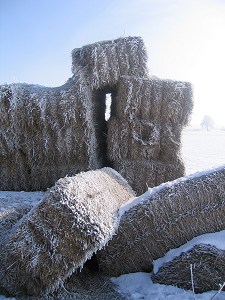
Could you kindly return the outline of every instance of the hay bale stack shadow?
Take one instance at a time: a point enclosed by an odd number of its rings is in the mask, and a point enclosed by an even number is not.
[[[195,237],[204,233],[215,232],[225,229],[225,165],[219,168],[200,173],[198,173],[163,184],[150,190],[143,195],[135,199],[123,207],[120,212],[121,217],[117,235],[107,244],[105,248],[97,253],[97,257],[100,269],[105,274],[112,276],[116,276],[127,273],[143,271],[152,271],[152,261],[163,256],[169,250],[180,246]]]
[[[200,244],[195,246],[190,250],[181,254],[170,262],[165,263],[152,277],[153,282],[162,284],[173,285],[188,290],[192,290],[191,270],[190,267],[192,265],[193,280],[194,288],[195,293],[201,293],[212,290],[220,290],[220,284],[223,284],[225,277],[225,251],[217,248],[213,246],[205,244]]]
[[[78,269],[82,268],[84,263],[92,257],[93,253],[102,248],[112,237],[118,226],[117,214],[120,206],[134,196],[134,193],[125,180],[115,171],[109,168],[103,168],[103,169],[79,174],[73,177],[66,177],[57,181],[54,187],[50,189],[42,201],[29,212],[13,229],[6,242],[0,257],[1,272],[0,273],[0,287],[5,290],[11,295],[25,294],[39,296],[43,294],[51,292],[59,288],[69,276]]]

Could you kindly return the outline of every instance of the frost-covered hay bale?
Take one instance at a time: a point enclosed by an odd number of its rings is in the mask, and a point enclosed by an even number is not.
[[[220,284],[223,284],[225,277],[225,251],[218,249],[214,246],[210,245],[200,244],[187,252],[184,252],[179,256],[175,258],[170,262],[165,263],[152,278],[153,282],[163,284],[174,285],[184,289],[192,290],[191,266],[192,264],[192,269],[194,289],[196,293],[200,293],[205,292],[211,290],[220,290]]]
[[[48,88],[39,86],[23,84],[16,84],[0,86],[0,162],[1,166],[0,171],[0,190],[23,190],[27,191],[38,190],[45,190],[53,185],[58,179],[67,175],[71,176],[88,169],[95,169],[101,167],[96,158],[97,149],[96,140],[94,132],[94,123],[92,117],[92,99],[90,89],[77,74],[63,86],[58,88]]]
[[[74,74],[81,72],[86,80],[92,88],[98,89],[107,86],[112,86],[118,83],[119,77],[124,75],[141,77],[145,77],[148,75],[146,61],[147,63],[147,54],[143,40],[139,37],[128,37],[126,38],[121,38],[114,40],[100,42],[84,46],[85,47],[74,49],[72,52],[72,70]]]
[[[118,93],[117,97],[118,101],[116,109],[116,116],[121,120],[126,119],[129,121],[133,121],[141,119],[144,120],[150,120],[152,121],[161,119],[161,110],[163,98],[163,80],[159,79],[151,79],[147,77],[127,76],[121,76],[120,80],[118,84]]]
[[[190,240],[194,237],[204,233],[219,231],[225,229],[225,165],[220,168],[206,172],[199,173],[170,182],[163,184],[148,191],[123,207],[120,212],[121,216],[120,223],[117,234],[107,245],[104,250],[97,252],[100,268],[104,273],[115,276],[125,273],[152,270],[152,261],[163,256],[170,249],[176,248]]]
[[[174,81],[123,76],[120,79],[117,92],[114,101],[117,104],[113,108],[113,112],[108,122],[107,154],[115,169],[124,176],[138,193],[142,193],[146,191],[146,186],[152,187],[160,184],[160,183],[184,176],[185,169],[180,155],[181,145],[181,134],[182,130],[187,124],[193,105],[191,84],[187,82]]]
[[[134,195],[131,189],[125,180],[115,171],[109,168],[105,168],[100,170],[92,171],[85,173],[81,173],[74,177],[67,177],[60,179],[39,204],[28,214],[11,234],[0,257],[1,262],[0,285],[12,295],[19,293],[25,293],[33,295],[38,295],[55,290],[77,269],[82,267],[86,260],[91,258],[94,252],[100,249],[105,245],[115,232],[118,225],[117,215],[119,207]]]

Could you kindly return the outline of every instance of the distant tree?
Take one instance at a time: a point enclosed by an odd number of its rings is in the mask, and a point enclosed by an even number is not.
[[[205,115],[201,123],[202,128],[207,130],[208,131],[211,129],[213,129],[215,124],[214,120],[209,116],[207,115]]]

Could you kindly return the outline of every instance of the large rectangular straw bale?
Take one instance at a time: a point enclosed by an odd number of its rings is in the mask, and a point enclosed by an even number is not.
[[[183,126],[187,125],[189,116],[193,106],[191,84],[188,82],[158,79],[142,77],[122,76],[120,79],[118,86],[118,90],[116,100],[117,104],[116,111],[116,116],[121,120],[126,119],[133,122],[137,119],[141,119],[155,121],[161,121],[165,124],[176,124],[183,127]]]
[[[108,122],[107,154],[115,169],[123,175],[138,192],[143,193],[146,189],[147,185],[152,187],[166,181],[175,179],[184,175],[184,165],[180,157],[181,143],[181,131],[188,121],[188,117],[192,109],[192,94],[191,85],[185,82],[166,80],[142,78],[127,76],[123,76],[120,80],[114,101],[116,104],[115,112],[111,117]]]
[[[96,141],[94,125],[92,113],[92,100],[90,88],[84,84],[78,76],[60,88],[46,88],[32,85],[22,84],[16,84],[1,86],[0,99],[0,111],[1,115],[0,124],[0,161],[1,165],[0,172],[0,190],[44,190],[54,184],[56,180],[67,175],[75,175],[74,170],[77,172],[100,167],[100,164],[97,159],[97,152],[98,146]]]
[[[165,255],[168,250],[178,247],[197,236],[206,233],[219,231],[225,229],[225,165],[219,168],[196,174],[163,184],[148,191],[138,199],[134,199],[134,204],[128,203],[121,211],[121,217],[118,232],[107,245],[104,250],[98,251],[98,260],[101,271],[110,276],[117,276],[121,274],[133,272],[148,271],[152,271],[152,261]]]
[[[190,83],[188,82],[168,80],[163,80],[163,101],[161,113],[162,115],[162,121],[178,127],[183,127],[188,123],[193,106],[192,95],[192,88]]]
[[[62,285],[66,279],[76,270],[83,267],[83,264],[98,250],[104,246],[116,231],[118,224],[117,216],[119,207],[135,195],[127,183],[115,170],[108,168],[103,169],[79,174],[73,177],[66,177],[57,181],[54,187],[49,190],[41,202],[35,207],[30,212],[26,217],[21,220],[10,234],[0,255],[0,289],[3,288],[11,295],[17,295],[17,293],[24,293],[30,295],[39,295],[53,291]]]
[[[126,38],[121,38],[111,41],[104,41],[88,45],[81,48],[77,48],[72,51],[72,69],[73,73],[82,72],[86,80],[92,88],[98,89],[108,85],[110,86],[115,85],[118,81],[119,77],[125,75],[129,76],[146,77],[147,75],[147,64],[146,66],[147,57],[146,50],[143,41],[140,37],[128,37]]]

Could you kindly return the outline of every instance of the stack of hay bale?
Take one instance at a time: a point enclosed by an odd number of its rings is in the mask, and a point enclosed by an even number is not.
[[[148,78],[147,56],[144,44],[140,37],[129,37],[115,40],[95,43],[72,51],[72,70],[74,75],[65,85],[55,88],[49,88],[32,85],[22,84],[5,85],[0,87],[0,190],[44,190],[53,185],[56,180],[67,175],[74,175],[82,171],[108,166],[112,167],[122,174],[139,194],[144,192],[147,186],[151,187],[166,181],[174,179],[184,174],[184,167],[179,153],[181,130],[187,123],[192,107],[191,85],[188,83]],[[105,119],[106,93],[112,93],[111,117],[107,123]]]

